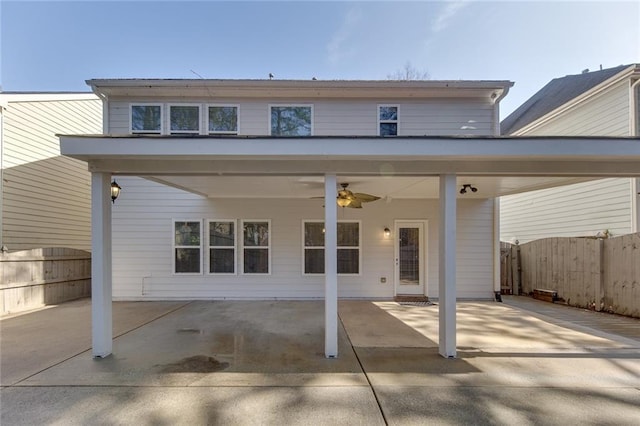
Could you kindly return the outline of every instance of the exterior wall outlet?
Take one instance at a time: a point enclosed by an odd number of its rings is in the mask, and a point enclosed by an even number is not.
[[[380,279],[380,283],[385,283],[387,282],[387,278],[385,277],[381,277]]]

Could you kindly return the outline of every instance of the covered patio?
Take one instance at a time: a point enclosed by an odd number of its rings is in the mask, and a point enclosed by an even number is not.
[[[125,175],[147,177],[187,189],[199,194],[203,178],[214,180],[218,177],[258,177],[262,180],[287,176],[318,177],[322,179],[325,199],[334,199],[339,177],[347,176],[370,180],[414,177],[426,182],[437,182],[436,191],[423,196],[439,198],[440,214],[438,248],[438,327],[438,353],[447,359],[457,356],[456,319],[456,233],[457,201],[461,182],[471,179],[483,179],[487,188],[482,197],[491,198],[518,192],[600,177],[640,176],[640,140],[636,138],[567,138],[375,137],[317,137],[295,138],[244,137],[145,137],[61,136],[61,151],[65,155],[88,162],[92,177],[92,234],[93,242],[92,297],[93,356],[105,357],[112,353],[112,299],[111,208],[110,185],[112,176]],[[335,203],[324,203],[325,240],[324,315],[324,353],[327,358],[338,357],[338,278],[336,270],[337,207]],[[494,226],[494,289],[499,290],[499,255],[498,226]]]

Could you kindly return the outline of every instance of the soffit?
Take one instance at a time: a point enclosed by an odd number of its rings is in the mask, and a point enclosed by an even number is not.
[[[256,80],[126,80],[88,80],[87,82],[96,93],[112,98],[132,98],[147,99],[156,97],[178,99],[229,98],[307,99],[350,99],[396,98],[400,99],[443,98],[479,98],[498,99],[514,83],[506,81],[347,81]]]

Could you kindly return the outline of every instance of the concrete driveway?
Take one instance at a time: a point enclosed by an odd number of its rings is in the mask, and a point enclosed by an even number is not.
[[[186,302],[114,302],[114,356],[94,361],[90,352],[90,305],[87,299],[1,320],[1,424],[292,424],[399,424],[636,424],[640,421],[640,321],[584,311],[511,296],[503,304],[491,302],[458,302],[458,359],[449,360],[438,356],[437,305],[400,305],[394,302],[340,301],[339,359],[324,359],[323,301],[208,301]]]

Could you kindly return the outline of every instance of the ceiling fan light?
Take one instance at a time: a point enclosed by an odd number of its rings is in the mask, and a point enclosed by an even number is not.
[[[337,204],[341,207],[347,207],[350,203],[351,205],[351,200],[347,198],[337,197]]]

